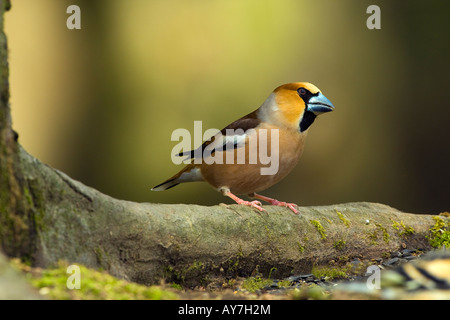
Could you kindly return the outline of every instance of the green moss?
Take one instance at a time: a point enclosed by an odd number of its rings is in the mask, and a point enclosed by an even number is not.
[[[272,275],[272,271],[273,272],[277,271],[277,268],[276,267],[272,267],[269,272],[268,278],[270,279]]]
[[[372,245],[378,245],[377,239],[378,239],[377,229],[375,229],[371,232],[367,232],[367,237]]]
[[[393,225],[392,226],[395,230],[400,231],[400,227],[399,229],[400,223],[392,219],[391,220],[393,221]]]
[[[390,236],[387,231],[385,227],[380,224],[376,223],[375,225],[376,225],[378,229],[382,232],[384,242],[387,243],[389,243],[390,239]]]
[[[169,283],[169,287],[174,289],[177,290],[181,291],[183,290],[182,286],[176,283]]]
[[[229,279],[228,281],[223,283],[222,286],[222,288],[234,288],[236,285],[236,279]]]
[[[277,286],[280,288],[285,288],[290,287],[292,283],[291,281],[286,279],[287,280],[284,280],[278,281]]]
[[[165,289],[160,286],[146,286],[118,279],[106,273],[87,268],[82,265],[77,265],[80,269],[80,288],[71,290],[67,286],[71,273],[67,273],[69,264],[65,262],[59,262],[57,268],[31,271],[29,267],[22,265],[15,261],[15,264],[23,271],[27,272],[26,277],[33,287],[37,288],[41,294],[51,299],[64,300],[96,300],[100,299],[115,300],[146,299],[156,300],[175,299],[179,299],[178,295],[172,291]]]
[[[276,267],[272,267],[269,272],[268,278],[264,278],[260,276],[246,278],[241,285],[242,289],[246,290],[252,293],[265,287],[269,286],[273,284],[273,280],[271,279],[272,275],[272,273],[276,271],[277,269]],[[259,266],[257,265],[255,269],[254,273],[258,274],[259,273],[258,268],[259,270]],[[290,283],[288,280],[289,284],[286,284],[286,282],[282,282],[282,285],[288,286]]]
[[[326,235],[325,230],[321,223],[317,220],[310,220],[310,222],[316,229],[319,233],[321,237],[322,240],[326,239],[327,236]]]
[[[351,258],[347,255],[342,255],[338,257],[338,262],[343,263],[348,262],[350,259]]]
[[[41,187],[36,179],[29,179],[28,182],[28,188],[24,187],[24,193],[28,193],[29,197],[27,201],[32,205],[35,209],[33,216],[35,225],[37,230],[42,231],[47,231],[49,228],[48,224],[44,222],[45,211],[44,213],[45,203],[44,196],[42,190],[42,185]]]
[[[98,263],[103,266],[106,261],[105,262],[106,255],[104,251],[101,247],[98,247],[94,249],[94,253],[95,253]]]
[[[405,235],[410,235],[414,233],[416,231],[411,227],[407,227],[404,223],[403,221],[398,222],[392,219],[393,223],[392,227],[397,231],[400,236]]]
[[[187,278],[197,278],[200,282],[208,280],[205,278],[201,278],[202,274],[204,274],[205,266],[204,262],[199,261],[195,260],[187,266],[182,267],[178,268],[175,268],[171,266],[166,267],[166,273],[165,277],[174,280],[174,281],[184,283]],[[232,260],[229,260],[230,263],[233,263]]]
[[[297,243],[298,249],[301,254],[303,253],[305,249],[304,245],[302,245],[298,240]]]
[[[337,210],[335,210],[339,218],[344,224],[346,227],[350,227],[350,222],[349,220],[345,218],[343,214]]]
[[[325,279],[330,280],[337,278],[348,278],[349,268],[348,266],[342,267],[317,266],[313,266],[311,273],[317,278],[320,278],[325,277]]]
[[[196,271],[199,270],[203,270],[205,266],[203,262],[194,260],[194,262],[190,265],[189,266],[186,270],[186,272]]]
[[[242,247],[240,244],[238,251],[235,256],[235,260],[233,259],[229,259],[229,270],[233,272],[238,270],[239,265],[240,261],[240,258],[244,257],[244,253],[243,252]]]
[[[329,291],[326,290],[320,286],[319,286],[315,284],[311,284],[311,285],[301,288],[296,288],[290,292],[290,297],[295,300],[325,300],[330,299],[331,296]]]
[[[273,280],[260,277],[252,277],[245,279],[242,284],[241,287],[246,290],[253,293],[259,290],[272,284]]]
[[[236,255],[238,258],[244,257],[243,250],[242,251],[242,247],[240,244],[239,247],[238,251]]]
[[[235,260],[235,261],[231,259],[229,261],[230,265],[229,270],[232,272],[237,271],[239,264],[239,259]]]
[[[339,241],[336,241],[333,245],[334,248],[338,250],[342,250],[345,246],[346,245],[346,241],[342,240],[337,240]]]
[[[450,248],[450,224],[445,222],[444,219],[438,216],[433,216],[432,218],[435,222],[434,226],[430,228],[430,233],[427,237],[431,246],[436,248],[440,248],[444,246],[448,248],[449,246]]]
[[[33,206],[33,200],[29,190],[25,185],[23,188],[23,193],[25,198],[30,206]]]

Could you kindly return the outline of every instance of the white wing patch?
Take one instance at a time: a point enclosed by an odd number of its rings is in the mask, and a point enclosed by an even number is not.
[[[214,141],[209,144],[205,147],[209,154],[217,151],[221,151],[232,150],[244,146],[248,135],[241,129],[236,130],[230,129],[226,129],[226,136],[221,133],[216,135]]]
[[[204,179],[202,175],[199,167],[194,167],[193,169],[188,172],[184,172],[176,179],[177,181],[177,183],[188,182],[199,181],[203,181]]]
[[[226,134],[224,135],[220,132],[211,138],[213,141],[204,147],[204,145],[202,145],[192,151],[184,152],[178,156],[187,156],[183,161],[194,159],[194,163],[201,163],[202,159],[210,156],[216,152],[238,149],[244,146],[249,137],[253,135],[254,129],[250,129],[245,132],[241,129],[226,129]]]

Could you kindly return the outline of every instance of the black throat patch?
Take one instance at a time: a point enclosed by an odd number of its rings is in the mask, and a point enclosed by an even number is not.
[[[304,114],[299,126],[300,130],[300,132],[303,132],[309,128],[310,126],[314,121],[316,117],[316,115],[315,114],[311,112],[306,110],[304,113]]]

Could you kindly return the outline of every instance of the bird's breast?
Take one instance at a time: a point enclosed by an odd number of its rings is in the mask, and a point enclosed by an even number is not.
[[[294,168],[302,154],[306,137],[306,132],[302,133],[295,130],[283,129],[267,126],[254,131],[254,135],[248,139],[244,147],[230,150],[215,152],[209,159],[205,159],[200,167],[203,178],[215,188],[219,189],[225,187],[229,188],[232,193],[239,194],[247,194],[264,190],[275,184],[281,180]]]

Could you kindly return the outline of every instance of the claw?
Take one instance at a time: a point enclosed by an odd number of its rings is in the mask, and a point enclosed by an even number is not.
[[[266,211],[262,208],[262,206],[261,202],[256,200],[250,201],[246,201],[241,199],[241,201],[237,201],[238,204],[249,206],[257,209],[262,212],[262,211]]]
[[[290,203],[279,201],[275,199],[267,197],[255,193],[248,195],[255,198],[260,199],[269,203],[272,205],[279,206],[283,206],[290,209],[292,211],[296,214],[299,214],[299,211],[295,208],[298,207],[295,203]]]
[[[296,207],[298,207],[295,203],[291,203],[281,202],[278,201],[278,204],[274,204],[274,205],[287,207],[288,208],[296,214],[299,214],[298,210],[296,210]]]
[[[223,192],[224,195],[229,197],[234,200],[237,204],[239,204],[252,207],[253,208],[255,208],[260,211],[265,211],[262,207],[262,206],[261,202],[256,200],[250,201],[248,201],[241,199],[235,195],[230,192],[230,191],[225,189]]]

